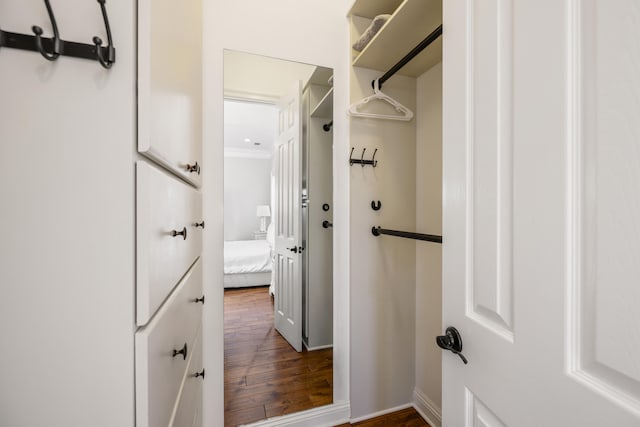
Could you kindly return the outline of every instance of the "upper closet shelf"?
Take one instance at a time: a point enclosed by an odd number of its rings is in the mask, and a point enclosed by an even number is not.
[[[405,0],[401,2],[397,0],[356,0],[350,11],[353,27],[358,36],[363,33],[376,15],[384,13],[392,13],[391,17],[364,49],[353,60],[352,66],[368,68],[385,72],[395,64],[424,39],[431,32],[442,23],[442,0]],[[442,36],[402,68],[397,74],[414,77],[420,76],[427,70],[442,60]]]
[[[327,119],[332,118],[333,110],[333,88],[331,88],[326,94],[318,103],[311,113],[311,117],[318,118],[323,118]]]

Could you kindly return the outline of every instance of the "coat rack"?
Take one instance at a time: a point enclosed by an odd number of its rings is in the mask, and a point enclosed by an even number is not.
[[[106,0],[96,0],[100,5],[102,14],[106,29],[107,39],[107,46],[102,46],[103,42],[101,38],[97,36],[93,37],[93,44],[87,44],[61,40],[54,13],[49,0],[44,0],[51,23],[53,34],[53,38],[42,37],[43,29],[37,25],[32,26],[33,35],[14,33],[0,30],[0,48],[4,47],[39,52],[46,60],[55,61],[60,56],[67,56],[98,61],[103,67],[108,69],[115,63],[116,57],[108,18],[105,4]]]
[[[375,149],[371,160],[365,160],[364,158],[366,150],[366,148],[363,148],[362,152],[361,157],[360,159],[354,159],[353,156],[354,147],[353,146],[351,152],[349,162],[350,166],[354,165],[355,164],[359,164],[363,167],[366,165],[370,165],[375,168],[376,167],[378,162],[375,159],[376,154],[378,150],[377,148]]]

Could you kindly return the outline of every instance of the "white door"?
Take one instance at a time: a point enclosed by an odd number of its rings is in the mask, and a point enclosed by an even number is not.
[[[640,171],[640,3],[636,0],[468,0],[444,2],[444,69],[443,324],[460,330],[467,366],[453,352],[443,352],[443,426],[472,426],[640,426]]]
[[[301,244],[301,198],[300,194],[301,182],[301,137],[300,114],[301,84],[299,80],[289,94],[281,99],[278,104],[278,133],[276,141],[275,160],[276,192],[275,197],[275,253],[274,270],[275,294],[274,299],[275,329],[298,351],[302,351],[302,254],[303,248]]]

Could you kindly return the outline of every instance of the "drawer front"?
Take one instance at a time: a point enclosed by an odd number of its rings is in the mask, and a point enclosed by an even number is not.
[[[201,194],[197,190],[161,170],[142,161],[138,161],[136,169],[137,183],[136,223],[137,279],[136,286],[137,300],[136,319],[138,325],[145,325],[201,252],[203,227],[195,225],[202,223]]]
[[[136,418],[138,427],[157,426],[167,426],[171,418],[188,365],[193,356],[201,352],[197,347],[196,338],[200,328],[203,304],[194,300],[202,297],[202,274],[201,263],[199,259],[191,270],[187,273],[174,292],[147,326],[139,329],[135,336],[136,382]],[[174,353],[183,351],[186,344],[186,359],[183,353]]]
[[[202,333],[200,330],[194,349],[184,380],[179,400],[170,424],[171,427],[192,427],[201,420],[199,418],[202,401],[202,390],[204,378],[200,376],[203,372],[206,374],[202,365]]]
[[[202,44],[201,29],[202,13],[200,0],[182,0],[178,12],[175,8],[175,2],[168,0],[139,0],[138,8],[138,151],[158,163],[170,169],[196,185],[200,186],[201,178],[197,168],[188,167],[202,164],[201,148],[202,132]]]

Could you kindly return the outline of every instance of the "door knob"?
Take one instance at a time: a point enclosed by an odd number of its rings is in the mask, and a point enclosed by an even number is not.
[[[469,363],[461,352],[462,350],[462,342],[461,335],[455,327],[448,327],[445,332],[445,335],[436,337],[436,342],[439,347],[445,350],[448,350],[458,355],[465,364]]]
[[[195,298],[194,303],[202,303],[204,306],[205,302],[205,297],[203,294],[203,296],[199,298]]]
[[[203,230],[205,227],[205,221],[203,220],[200,222],[198,222],[194,223],[194,227],[196,228],[201,227]]]
[[[323,229],[324,228],[328,228],[333,226],[333,224],[327,220],[324,220],[322,224]]]
[[[298,248],[295,246],[291,248],[285,248],[287,249],[294,253],[298,253]]]

